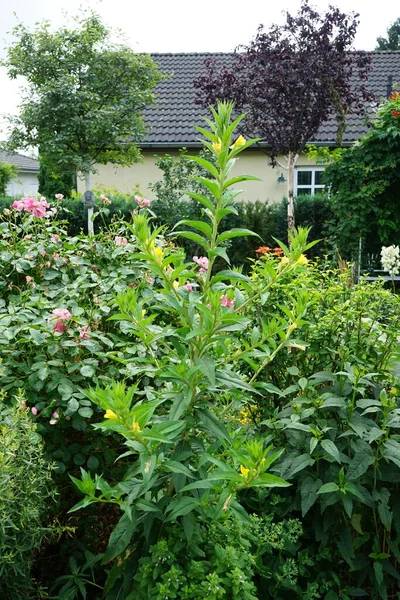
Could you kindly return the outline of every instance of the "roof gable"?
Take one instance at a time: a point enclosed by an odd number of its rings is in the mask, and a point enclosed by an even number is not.
[[[39,172],[39,168],[40,164],[39,161],[23,155],[16,153],[9,153],[0,150],[0,162],[12,164],[17,167],[18,171],[27,172]]]
[[[200,146],[199,134],[193,127],[205,124],[201,118],[207,113],[204,108],[194,103],[196,91],[192,83],[205,71],[204,62],[207,58],[215,58],[220,65],[229,64],[232,60],[233,53],[183,53],[169,54],[152,54],[152,58],[162,71],[172,76],[157,85],[155,91],[157,97],[156,104],[145,109],[143,117],[148,129],[147,137],[140,145],[144,147],[167,147]],[[372,52],[371,70],[365,86],[372,91],[377,98],[384,99],[387,95],[388,76],[392,77],[393,84],[400,83],[400,52]],[[360,138],[367,130],[363,118],[355,115],[349,115],[347,125],[343,138],[343,143],[350,143]],[[332,119],[323,124],[316,139],[311,141],[318,143],[331,144],[335,143],[336,129],[336,121]],[[375,109],[371,104],[370,111]]]

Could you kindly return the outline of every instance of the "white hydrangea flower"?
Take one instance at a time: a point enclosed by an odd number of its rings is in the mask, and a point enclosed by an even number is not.
[[[381,260],[382,268],[389,273],[392,277],[400,273],[400,251],[399,246],[392,245],[388,247],[383,246],[381,250]]]

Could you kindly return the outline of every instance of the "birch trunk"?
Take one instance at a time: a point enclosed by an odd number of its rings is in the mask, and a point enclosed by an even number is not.
[[[88,210],[88,233],[89,237],[93,236],[94,234],[93,213],[94,212],[93,207],[89,207]],[[86,171],[84,175],[85,179],[85,191],[91,191],[91,174],[90,170]]]
[[[288,232],[293,233],[295,225],[294,199],[294,169],[297,156],[295,156],[293,152],[289,152],[288,157],[288,203],[287,212]]]

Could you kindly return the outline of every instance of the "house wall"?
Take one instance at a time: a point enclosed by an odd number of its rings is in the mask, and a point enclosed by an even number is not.
[[[9,183],[6,190],[6,194],[9,196],[32,195],[36,195],[38,191],[38,179],[36,173],[24,173],[20,172],[16,178]]]
[[[114,189],[124,193],[138,193],[151,200],[155,197],[148,187],[150,183],[154,183],[162,179],[162,172],[156,165],[156,161],[164,154],[161,152],[142,151],[143,161],[130,167],[117,167],[113,165],[98,165],[98,172],[92,176],[92,187],[97,188]],[[288,173],[279,167],[273,168],[269,165],[269,160],[264,152],[257,150],[248,150],[241,154],[232,172],[232,177],[244,174],[258,177],[261,181],[247,181],[236,186],[245,191],[239,199],[254,201],[259,200],[264,201],[279,202],[286,193],[286,183],[280,185],[277,181],[282,172],[286,180]],[[316,162],[308,160],[306,156],[300,156],[296,166],[312,166]],[[78,179],[78,192],[84,192],[83,180]],[[164,152],[175,157],[179,155],[177,151]],[[280,160],[284,165],[285,159],[281,156]]]

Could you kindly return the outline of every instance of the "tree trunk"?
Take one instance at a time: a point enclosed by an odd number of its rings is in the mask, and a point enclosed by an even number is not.
[[[290,151],[288,155],[288,205],[287,209],[288,229],[289,233],[293,233],[295,225],[294,200],[294,168],[297,157],[294,153]]]
[[[94,235],[93,213],[93,207],[88,207],[88,233],[89,237]],[[84,175],[85,181],[85,191],[91,191],[91,171],[89,171],[91,170],[85,171]]]

